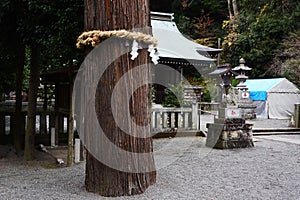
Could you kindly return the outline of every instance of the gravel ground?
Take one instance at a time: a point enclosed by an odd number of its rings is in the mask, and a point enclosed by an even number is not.
[[[300,149],[298,144],[267,139],[260,137],[255,144],[255,148],[227,150],[217,150],[204,147],[205,139],[200,137],[194,138],[190,137],[178,138],[169,139],[158,139],[154,140],[156,165],[158,166],[157,177],[157,183],[147,189],[144,194],[130,197],[126,197],[110,198],[119,200],[128,199],[240,199],[286,199],[293,200],[300,199]],[[80,200],[85,199],[111,199],[102,197],[98,195],[86,192],[84,186],[85,164],[84,162],[69,168],[64,167],[60,168],[50,169],[44,168],[35,163],[25,165],[22,161],[2,158],[0,161],[0,199],[76,199]],[[167,145],[172,146],[172,154],[166,149],[158,151]],[[300,136],[296,139],[300,140]]]

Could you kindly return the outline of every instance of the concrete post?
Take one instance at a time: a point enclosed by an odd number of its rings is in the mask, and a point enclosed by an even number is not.
[[[76,138],[75,141],[75,151],[74,149],[75,153],[75,161],[73,162],[78,163],[80,162],[80,145],[81,147],[80,143],[80,139]]]
[[[175,113],[171,113],[170,116],[170,128],[175,128],[176,124],[175,126]]]
[[[189,126],[189,113],[185,112],[187,113],[184,113],[184,119],[183,126],[184,128],[188,128]]]
[[[193,103],[192,106],[192,129],[197,130],[199,126],[198,113],[198,103]]]
[[[183,126],[183,113],[181,112],[182,113],[178,113],[178,128],[182,128]]]
[[[156,116],[155,115],[156,119],[156,126],[158,129],[162,129],[162,122],[161,121],[162,117],[162,113],[161,112],[158,112],[155,114]]]
[[[162,128],[167,128],[168,126],[168,113],[167,112],[163,112],[162,115]]]
[[[156,117],[155,119],[156,115],[156,112],[154,111],[152,111],[151,118],[152,128],[156,128],[156,124],[155,126],[156,122]]]
[[[56,143],[56,137],[55,139],[56,134],[55,131],[55,127],[51,127],[51,141],[50,139],[51,143],[51,146],[54,147]]]

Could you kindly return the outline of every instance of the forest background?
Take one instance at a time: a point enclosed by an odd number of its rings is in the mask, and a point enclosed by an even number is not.
[[[249,77],[253,78],[276,77],[280,76],[287,78],[299,86],[300,64],[300,5],[299,1],[285,0],[175,0],[150,0],[151,11],[175,13],[175,20],[181,32],[201,44],[218,48],[218,39],[220,38],[223,50],[221,57],[221,63],[228,63],[232,66],[238,65],[239,58],[243,57],[247,61],[247,65],[255,69]],[[83,1],[79,0],[46,1],[30,0],[3,0],[0,4],[0,25],[1,29],[0,42],[0,94],[16,90],[17,84],[17,69],[24,69],[18,73],[23,75],[21,90],[28,90],[30,69],[33,63],[38,63],[40,72],[46,72],[65,67],[71,64],[80,64],[83,58],[82,53],[75,46],[77,38],[83,30]],[[235,4],[238,10],[233,10]]]

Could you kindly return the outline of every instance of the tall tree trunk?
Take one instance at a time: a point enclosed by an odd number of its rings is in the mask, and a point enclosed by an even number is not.
[[[236,20],[240,17],[239,16],[238,8],[236,0],[232,0],[233,11],[234,15],[234,19]]]
[[[73,108],[73,101],[72,97],[73,89],[73,81],[74,83],[73,77],[73,73],[72,76],[70,71],[69,74],[69,82],[70,86],[69,91],[70,89],[70,93],[71,99],[70,97],[69,112],[69,119],[68,124],[69,122],[68,142],[68,148],[67,161],[67,165],[68,167],[72,165],[73,164],[74,152],[73,150],[74,146],[74,125]]]
[[[27,120],[27,124],[25,134],[25,150],[24,154],[25,160],[33,160],[34,158],[34,150],[35,140],[34,140],[36,128],[36,114],[37,96],[40,74],[40,50],[38,46],[39,45],[32,45],[31,47],[31,51],[30,72],[29,88],[28,99],[28,105]]]
[[[23,141],[21,135],[22,137],[23,126],[25,126],[23,119],[22,110],[22,90],[23,76],[25,57],[25,47],[21,45],[17,51],[18,51],[18,64],[16,74],[16,104],[14,120],[14,129],[13,133],[14,139],[14,146],[18,156],[20,154],[22,150],[22,145]]]
[[[135,83],[135,74],[129,71],[138,66],[149,62],[147,50],[140,50],[138,58],[133,61],[130,59],[131,55],[129,53],[119,56],[118,49],[122,49],[127,48],[124,40],[120,40],[111,46],[107,51],[108,56],[118,55],[118,59],[113,62],[105,72],[98,83],[95,99],[96,104],[95,106],[100,125],[107,137],[117,148],[121,148],[129,152],[142,153],[149,153],[149,159],[143,164],[149,166],[155,169],[153,157],[152,153],[153,149],[150,128],[142,133],[137,133],[137,129],[138,124],[150,124],[151,96],[151,85],[144,86],[137,90],[132,97],[130,102],[122,95],[122,91],[118,91],[117,103],[121,104],[128,103],[130,112],[125,113],[121,112],[120,114],[123,119],[134,119],[137,123],[128,123],[132,132],[128,134],[121,130],[115,122],[111,108],[111,98],[113,90],[119,80],[125,73],[129,73],[131,78],[125,81],[123,88],[132,88]],[[150,19],[149,4],[148,0],[85,0],[85,30],[91,30],[95,29],[104,30],[113,30],[138,28],[142,28],[150,25]],[[139,194],[144,192],[150,185],[155,183],[156,179],[156,171],[148,171],[137,173],[125,172],[108,166],[96,159],[91,153],[87,151],[86,164],[86,178],[85,183],[87,191],[93,192],[105,196],[118,196]],[[128,157],[117,157],[113,155],[111,150],[107,149],[102,155],[109,159],[118,159],[119,166],[125,166],[128,161]],[[147,70],[140,70],[140,75],[142,75],[144,80],[150,80],[152,74]],[[135,137],[142,134],[142,138]]]
[[[16,83],[15,87],[16,97],[16,101],[15,112],[13,118],[13,124],[12,128],[13,138],[13,142],[17,155],[19,156],[22,150],[22,144],[24,138],[21,137],[24,132],[24,120],[22,120],[22,90],[23,74],[25,58],[25,47],[23,44],[22,38],[19,29],[18,31],[19,24],[18,24],[22,14],[22,10],[21,6],[22,0],[11,0],[10,3],[11,10],[14,14],[10,18],[10,27],[8,27],[9,33],[8,31],[9,37],[14,38],[13,42],[4,38],[5,43],[8,42],[11,47],[10,49],[12,54],[14,57],[13,64],[16,71],[15,75],[16,75],[15,79]]]
[[[229,18],[231,22],[233,19],[233,17],[231,5],[231,0],[227,0],[228,4]]]

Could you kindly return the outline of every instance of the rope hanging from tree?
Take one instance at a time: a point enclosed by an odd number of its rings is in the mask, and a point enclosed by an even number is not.
[[[155,64],[157,64],[159,59],[158,54],[156,50],[158,43],[157,39],[156,39],[150,35],[139,32],[130,32],[126,30],[120,30],[106,31],[95,30],[91,31],[85,32],[78,37],[76,46],[80,49],[84,47],[85,46],[90,46],[95,47],[99,44],[105,39],[115,36],[116,37],[133,40],[131,55],[132,55],[131,59],[133,60],[138,56],[138,52],[137,52],[139,48],[138,46],[138,42],[140,42],[144,43],[148,45],[148,51],[150,52],[150,56]]]
[[[90,45],[94,47],[98,45],[103,40],[111,37],[114,36],[127,39],[134,40],[141,42],[143,42],[146,44],[150,45],[152,44],[155,48],[158,44],[157,40],[150,35],[138,32],[131,32],[124,30],[104,31],[97,30],[93,30],[93,31],[84,32],[78,37],[76,46],[78,47],[76,48],[82,48],[85,46],[90,46]]]

